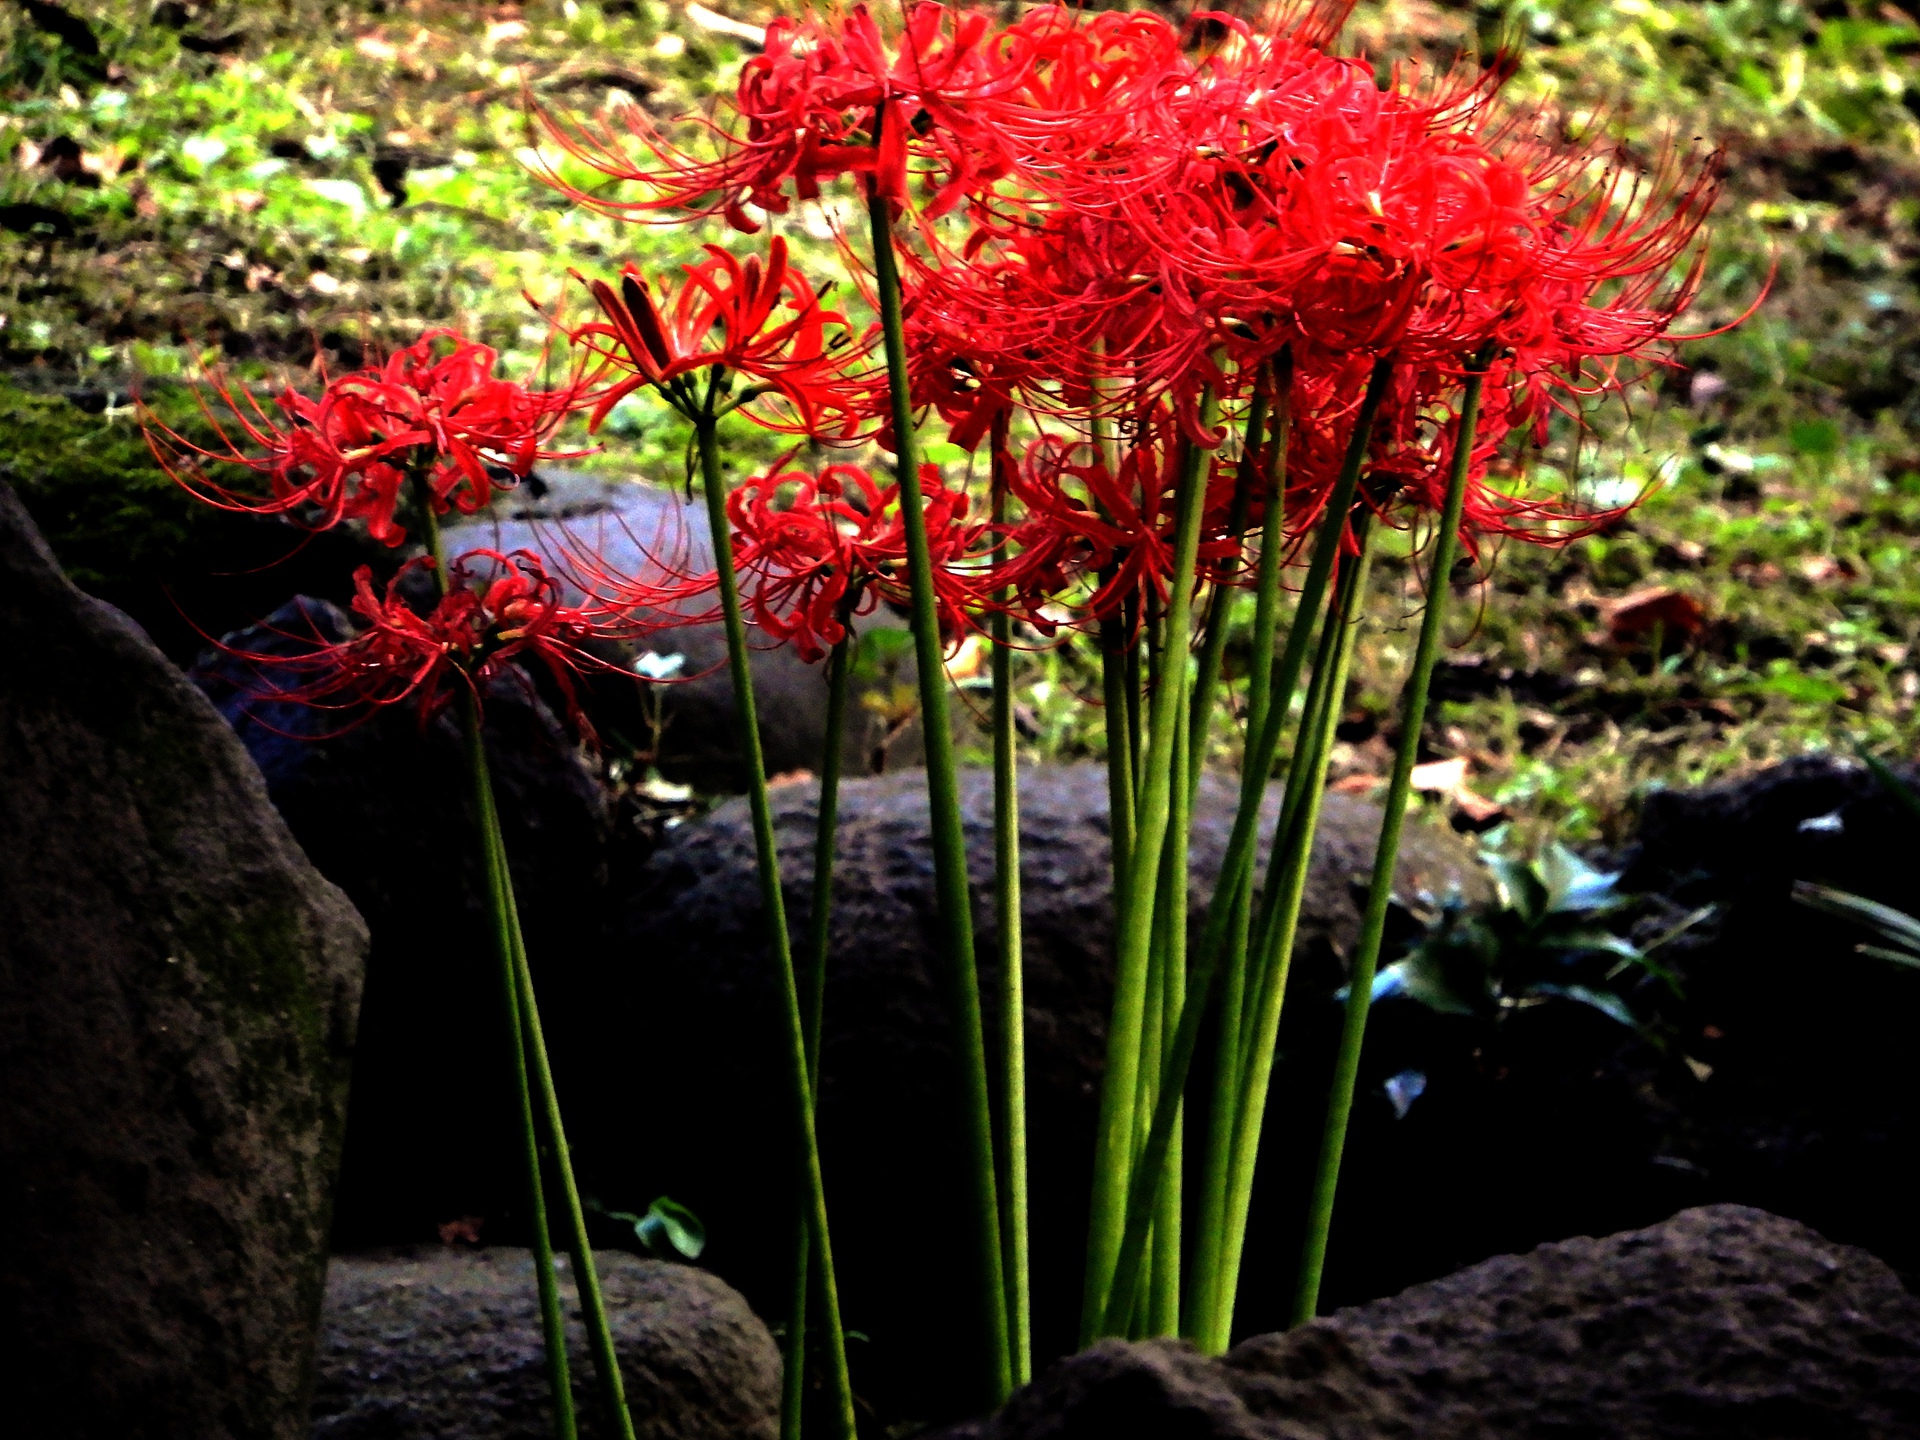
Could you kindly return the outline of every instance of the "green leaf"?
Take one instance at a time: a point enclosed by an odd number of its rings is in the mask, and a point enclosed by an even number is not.
[[[1784,665],[1760,683],[1758,687],[1762,692],[1781,696],[1797,703],[1824,706],[1834,704],[1846,698],[1849,693],[1846,688],[1827,676],[1802,673]]]
[[[1477,998],[1446,971],[1445,967],[1423,953],[1417,953],[1382,970],[1371,994],[1374,1000],[1401,994],[1441,1014],[1471,1015],[1478,1013]]]
[[[1792,898],[1802,905],[1856,923],[1876,933],[1897,951],[1909,957],[1901,962],[1920,966],[1920,921],[1898,910],[1860,896],[1804,881],[1795,881]],[[1869,952],[1884,958],[1895,958],[1884,949],[1877,947]]]
[[[650,1254],[661,1256],[669,1249],[687,1260],[697,1259],[704,1250],[707,1238],[703,1224],[690,1209],[662,1195],[652,1203],[647,1213],[636,1222],[634,1228],[637,1237]]]
[[[921,445],[921,457],[923,461],[942,466],[951,465],[966,465],[971,458],[970,452],[958,445],[948,441],[930,442]]]
[[[1631,1010],[1619,996],[1592,987],[1577,985],[1541,985],[1533,987],[1532,994],[1547,996],[1557,996],[1589,1006],[1626,1027],[1638,1029],[1638,1021]]]
[[[1798,423],[1789,430],[1789,440],[1794,449],[1805,456],[1826,457],[1836,454],[1839,444],[1839,429],[1831,421],[1819,420]]]

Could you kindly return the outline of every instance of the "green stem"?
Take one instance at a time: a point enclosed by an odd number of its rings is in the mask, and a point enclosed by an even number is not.
[[[1014,716],[1011,618],[1003,607],[990,617],[994,770],[995,902],[1001,984],[1003,1129],[1000,1149],[1005,1158],[1002,1242],[1013,1385],[1023,1385],[1032,1379],[1031,1302],[1023,938],[1022,925],[1017,740]],[[997,528],[1007,522],[1005,417],[994,426],[991,521]],[[1012,601],[1010,588],[999,597],[1003,605]]]
[[[1363,553],[1348,565],[1325,628],[1320,666],[1327,676],[1306,710],[1297,749],[1305,758],[1290,775],[1289,793],[1301,796],[1291,824],[1278,831],[1267,888],[1271,901],[1258,932],[1261,946],[1251,962],[1249,988],[1254,997],[1242,1046],[1244,1069],[1231,1135],[1216,1302],[1201,1344],[1215,1354],[1229,1345],[1259,1148],[1298,921],[1325,784],[1325,775],[1366,593],[1368,566],[1369,515],[1363,509],[1354,522]]]
[[[1183,1333],[1200,1344],[1217,1306],[1218,1273],[1231,1133],[1237,1111],[1241,1062],[1240,1031],[1245,1003],[1248,934],[1252,904],[1249,884],[1241,883],[1215,896],[1215,905],[1229,898],[1232,906],[1221,992],[1211,1101],[1201,1183],[1188,1315]],[[1246,734],[1250,740],[1263,731],[1274,656],[1283,538],[1282,528],[1287,448],[1290,437],[1291,351],[1284,350],[1268,371],[1273,398],[1259,560],[1255,586],[1256,606],[1247,687]],[[1246,442],[1250,453],[1258,450],[1261,437],[1250,416]]]
[[[1159,1052],[1158,1083],[1161,1093],[1180,1082],[1170,1074],[1177,1028],[1186,998],[1189,836],[1192,796],[1187,759],[1194,727],[1194,707],[1183,703],[1178,710],[1172,772],[1176,778],[1171,799],[1161,902],[1165,909],[1160,1023],[1152,1041]],[[1175,1106],[1175,1119],[1156,1199],[1153,1226],[1147,1334],[1158,1337],[1177,1334],[1181,1299],[1183,1113],[1177,1090],[1169,1098]],[[1152,1115],[1158,1108],[1158,1096],[1145,1113]]]
[[[554,1270],[533,1105],[530,1092],[519,1003],[509,879],[498,837],[476,698],[469,694],[463,701],[463,738],[476,814],[480,829],[489,905],[509,1026],[511,1062],[528,1183],[533,1259],[556,1434],[562,1440],[573,1440],[577,1433],[566,1348],[564,1315]]]
[[[1362,926],[1349,978],[1349,994],[1312,1193],[1292,1312],[1293,1324],[1303,1324],[1316,1314],[1343,1151],[1375,976],[1396,869],[1398,849],[1419,748],[1432,672],[1439,652],[1468,480],[1488,352],[1482,352],[1467,375],[1449,482],[1434,544],[1432,579],[1414,660],[1404,692],[1401,728]]]
[[[1113,878],[1113,909],[1116,914],[1124,913],[1126,878],[1131,864],[1134,784],[1131,765],[1132,743],[1129,730],[1128,673],[1125,630],[1120,619],[1103,621],[1100,630],[1101,661],[1110,809],[1110,847]]]
[[[1180,707],[1186,706],[1192,590],[1206,488],[1206,451],[1189,441],[1185,447],[1176,496],[1176,529],[1161,649],[1163,674],[1151,700],[1126,906],[1118,932],[1115,987],[1096,1149],[1082,1318],[1083,1344],[1103,1333],[1125,1333],[1111,1329],[1114,1311],[1108,1303],[1127,1220],[1128,1184],[1135,1123],[1134,1107],[1159,869],[1169,816],[1174,734]],[[1209,392],[1203,402],[1203,426],[1212,427],[1216,411],[1215,397]]]
[[[842,609],[843,636],[829,654],[826,680],[828,696],[818,802],[811,911],[809,917],[808,964],[802,996],[804,1031],[810,1093],[818,1094],[824,991],[831,937],[832,888],[837,828],[837,797],[841,771],[848,674],[855,640],[848,606]],[[809,1280],[812,1273],[809,1218],[812,1206],[806,1186],[798,1186],[788,1331],[785,1337],[781,1419],[781,1440],[799,1440],[805,1389],[805,1347]]]
[[[1182,1034],[1191,1029],[1195,1039],[1211,986],[1214,968],[1232,922],[1234,890],[1249,883],[1265,776],[1270,770],[1313,627],[1295,624],[1279,665],[1263,728],[1251,747],[1243,773],[1241,800],[1199,946],[1189,959],[1192,1024],[1183,1015]],[[1345,531],[1344,518],[1352,507],[1375,416],[1390,381],[1390,363],[1381,360],[1375,364],[1358,412],[1343,465],[1331,494],[1296,614],[1317,614]],[[1111,1245],[1115,1261],[1125,1237],[1130,1201],[1125,1191],[1110,1200],[1111,1209],[1103,1213],[1098,1207],[1104,1176],[1096,1164],[1096,1213],[1104,1228],[1089,1237],[1090,1252],[1097,1240]],[[1092,1297],[1092,1280],[1083,1301],[1083,1343],[1099,1332],[1104,1317],[1118,1309]],[[1109,1034],[1109,1067],[1113,1065],[1115,1035]],[[1127,973],[1121,968],[1116,977],[1116,991]],[[1180,1069],[1179,1083],[1184,1086],[1185,1068]]]
[[[528,1183],[531,1244],[557,1440],[574,1440],[577,1430],[566,1345],[563,1310],[555,1274],[517,981],[518,923],[481,732],[479,697],[469,690],[462,699],[462,735],[487,887],[489,912],[499,962],[510,1045],[510,1061]],[[449,585],[448,561],[425,469],[416,468],[408,479],[413,504],[433,570],[436,599],[445,599]]]
[[[966,1149],[969,1162],[979,1303],[985,1343],[985,1374],[989,1399],[997,1405],[1011,1392],[1013,1371],[1001,1245],[988,1074],[973,937],[969,878],[946,696],[946,675],[924,512],[905,347],[901,291],[887,200],[876,189],[868,201],[876,287],[879,295],[896,450],[898,493],[907,553],[911,619],[919,678],[936,885],[950,1005],[961,1074]]]
[[[785,1058],[807,1194],[812,1246],[816,1259],[837,1428],[844,1440],[854,1440],[856,1419],[833,1262],[815,1116],[806,1031],[793,965],[743,616],[739,596],[716,425],[710,417],[698,417],[695,429],[744,759],[763,906],[786,1025]]]
[[[1192,971],[1210,970],[1232,924],[1232,897],[1237,889],[1250,886],[1260,808],[1308,646],[1315,628],[1311,618],[1303,627],[1296,617],[1318,615],[1345,531],[1344,519],[1351,511],[1374,420],[1391,376],[1388,361],[1375,364],[1357,416],[1342,468],[1330,494],[1283,655],[1277,663],[1262,725],[1249,744],[1243,763],[1240,800],[1200,942],[1189,964]]]
[[[1190,798],[1204,769],[1210,729],[1231,621],[1232,603],[1236,587],[1217,580],[1210,591],[1203,643],[1198,658],[1192,698],[1186,776]],[[1245,426],[1243,456],[1230,509],[1227,534],[1238,537],[1244,528],[1254,486],[1255,453],[1264,427],[1268,402],[1265,388],[1257,388],[1249,405]]]
[[[1139,1162],[1128,1199],[1126,1227],[1116,1271],[1116,1281],[1108,1312],[1110,1317],[1129,1309],[1134,1298],[1123,1289],[1146,1242],[1152,1200],[1171,1158],[1179,1127],[1182,1088],[1195,1051],[1216,966],[1217,950],[1193,970],[1187,1002],[1183,1008],[1162,1081],[1148,1141]],[[1343,576],[1341,618],[1359,603],[1355,596],[1363,593],[1367,553],[1363,550],[1350,583]],[[1330,659],[1337,671],[1351,653],[1350,624],[1340,627],[1342,634]]]
[[[507,892],[523,1040],[544,1117],[566,1213],[576,1285],[603,1403],[613,1434],[621,1440],[634,1440],[634,1431],[624,1395],[624,1386],[566,1138],[527,957],[510,887]],[[491,825],[504,872],[506,861],[496,816]],[[490,784],[486,795],[490,815],[493,803]]]
[[[1246,1009],[1246,948],[1254,900],[1250,883],[1244,879],[1213,896],[1213,905],[1230,899],[1233,906],[1227,927],[1227,963],[1222,974],[1213,1065],[1213,1090],[1200,1183],[1186,1338],[1200,1344],[1217,1304],[1221,1234],[1227,1200],[1227,1159],[1233,1147],[1233,1122],[1240,1092],[1240,1021]],[[1246,671],[1246,733],[1250,744],[1264,729],[1273,676],[1273,644],[1279,625],[1284,506],[1286,495],[1286,446],[1292,437],[1292,350],[1284,349],[1266,374],[1274,394],[1260,525],[1260,567],[1254,579],[1254,643]],[[1260,449],[1261,436],[1250,419],[1246,440],[1250,452]],[[1265,776],[1260,776],[1260,794],[1265,793]]]

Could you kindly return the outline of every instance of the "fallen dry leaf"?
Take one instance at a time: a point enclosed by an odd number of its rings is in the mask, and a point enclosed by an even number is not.
[[[1330,793],[1354,795],[1368,793],[1384,782],[1384,777],[1376,774],[1368,773],[1356,773],[1344,777],[1327,786]]]
[[[1668,639],[1692,637],[1705,623],[1705,614],[1698,602],[1683,592],[1664,586],[1656,586],[1633,592],[1625,596],[1599,602],[1609,637],[1616,642],[1649,634],[1658,627]]]

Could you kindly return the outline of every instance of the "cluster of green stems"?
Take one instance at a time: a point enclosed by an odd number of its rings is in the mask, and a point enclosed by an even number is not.
[[[1188,832],[1220,688],[1231,593],[1196,585],[1209,455],[1188,441],[1180,454],[1169,589],[1163,607],[1104,626],[1101,650],[1108,744],[1116,972],[1096,1142],[1081,1321],[1081,1339],[1183,1335],[1210,1354],[1230,1343],[1255,1167],[1295,935],[1330,753],[1367,592],[1373,511],[1361,487],[1371,428],[1391,375],[1387,361],[1375,365],[1280,644],[1289,375],[1284,354],[1256,386],[1246,414],[1235,529],[1259,497],[1262,517],[1239,805],[1204,925],[1189,937]],[[942,969],[955,1036],[970,1191],[981,1400],[995,1405],[1032,1375],[1018,817],[1009,620],[990,618],[1000,1049],[990,1060],[985,1036],[944,657],[925,527],[892,226],[884,199],[873,198],[869,218],[891,404],[925,752]],[[734,568],[718,422],[737,403],[718,369],[703,388],[678,382],[669,397],[691,420],[712,541],[771,962],[782,998],[784,1063],[799,1157],[781,1425],[783,1440],[800,1435],[809,1356],[824,1369],[826,1416],[835,1435],[852,1440],[856,1425],[815,1119],[843,734],[853,641],[851,594],[827,665],[828,705],[804,971],[795,966],[760,740],[745,620]],[[548,1240],[540,1133],[563,1200],[581,1306],[613,1434],[632,1436],[540,1031],[475,706],[469,702],[466,730],[517,1079],[541,1305],[559,1437],[575,1433],[561,1310]],[[1351,982],[1292,1312],[1297,1324],[1315,1314],[1349,1112],[1432,668],[1438,652],[1477,412],[1483,355],[1469,371],[1459,439],[1432,553],[1433,581],[1400,717],[1400,736]],[[1204,1029],[1214,1038],[1197,1196],[1183,1196],[1185,1106]],[[1265,874],[1256,877],[1261,807],[1288,728],[1294,738]],[[1004,434],[994,436],[993,520],[1005,521]],[[1214,428],[1219,406],[1206,395],[1201,423]]]

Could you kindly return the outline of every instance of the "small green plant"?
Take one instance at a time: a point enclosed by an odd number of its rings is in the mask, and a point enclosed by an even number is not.
[[[1531,860],[1491,853],[1486,862],[1495,879],[1496,901],[1491,907],[1473,907],[1456,894],[1421,914],[1426,928],[1402,959],[1382,969],[1373,983],[1372,998],[1406,997],[1442,1014],[1470,1015],[1496,1021],[1506,1014],[1557,998],[1581,1003],[1630,1028],[1646,1028],[1613,982],[1632,969],[1655,975],[1677,994],[1678,982],[1648,953],[1700,917],[1691,917],[1650,946],[1640,947],[1605,924],[1631,902],[1617,891],[1617,876],[1599,871],[1557,841],[1544,846]]]
[[[698,1260],[708,1242],[705,1227],[693,1211],[664,1195],[655,1199],[644,1214],[619,1211],[604,1211],[608,1218],[631,1223],[636,1238],[649,1255],[659,1259],[681,1258],[689,1261]]]

